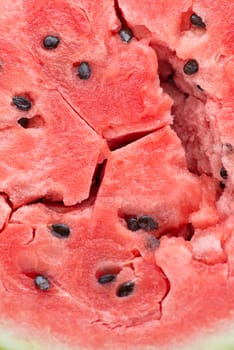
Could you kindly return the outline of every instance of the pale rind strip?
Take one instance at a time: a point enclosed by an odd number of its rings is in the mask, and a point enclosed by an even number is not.
[[[26,341],[15,335],[15,333],[7,330],[3,328],[0,328],[0,350],[50,350],[88,350],[81,347],[69,348],[63,345],[59,345],[58,343],[49,345],[35,341]],[[234,323],[231,323],[233,326],[229,326],[229,331],[224,331],[216,335],[209,336],[205,337],[203,335],[203,339],[197,341],[189,344],[184,347],[179,347],[177,348],[174,346],[171,348],[166,347],[167,350],[234,350]],[[158,350],[160,349],[151,346],[144,348],[134,347],[134,349],[141,350]],[[112,350],[121,350],[123,349],[117,348],[113,345]],[[126,344],[126,350],[132,350]]]

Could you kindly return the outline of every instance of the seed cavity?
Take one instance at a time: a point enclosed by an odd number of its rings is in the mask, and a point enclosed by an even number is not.
[[[20,126],[26,129],[33,128],[40,128],[44,126],[45,124],[44,118],[39,115],[36,115],[31,118],[25,118],[27,117],[20,118],[17,122]]]
[[[226,185],[221,181],[220,180],[219,185],[221,189],[225,189]]]
[[[79,66],[78,65],[77,73],[80,79],[82,80],[86,80],[90,78],[91,74],[91,69],[88,62],[81,62]]]
[[[132,231],[136,231],[140,229],[137,218],[132,217],[132,218],[127,219],[127,225],[128,229]]]
[[[47,291],[50,287],[50,283],[48,279],[45,276],[41,275],[37,275],[34,279],[35,286],[39,289],[43,291]]]
[[[134,287],[135,287],[135,283],[131,281],[127,281],[129,282],[126,282],[120,285],[118,289],[117,288],[117,293],[116,293],[118,297],[126,297],[133,293]]]
[[[56,223],[58,224],[53,224],[50,226],[51,234],[58,238],[66,238],[70,235],[71,231],[68,225],[60,223]]]
[[[167,79],[168,83],[173,84],[171,85],[175,84],[174,77],[174,73],[173,73],[169,74],[169,75]]]
[[[228,172],[227,171],[223,166],[220,170],[220,175],[223,179],[227,179],[228,177]]]
[[[104,284],[110,283],[111,282],[115,280],[116,276],[117,275],[111,274],[107,274],[100,276],[98,279],[98,283],[103,285]]]
[[[27,118],[20,118],[17,122],[20,126],[26,129],[27,128],[28,128],[29,123],[29,119]]]
[[[43,43],[44,48],[48,49],[46,50],[51,50],[57,48],[58,44],[59,46],[60,40],[57,36],[49,35],[44,38]]]
[[[185,240],[189,241],[191,240],[193,236],[195,231],[194,227],[192,223],[188,223],[187,225],[187,229],[186,233]]]
[[[21,96],[15,96],[14,98],[13,96],[12,102],[17,108],[23,111],[29,111],[32,106],[31,102],[28,98]]]
[[[140,228],[146,231],[149,231],[158,229],[159,226],[156,220],[150,216],[144,215],[143,215],[138,218],[138,224]]]
[[[203,22],[202,18],[195,13],[193,13],[190,17],[190,22],[195,26],[203,28],[206,28],[206,24]]]
[[[130,28],[125,28],[123,26],[119,32],[119,34],[123,42],[129,43],[133,37],[133,33]]]
[[[197,71],[198,73],[199,67],[198,62],[194,59],[190,59],[192,60],[188,60],[185,64],[183,68],[184,73],[187,75],[191,75],[196,73]]]

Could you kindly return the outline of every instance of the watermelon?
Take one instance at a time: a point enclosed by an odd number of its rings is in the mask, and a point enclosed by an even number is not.
[[[173,4],[171,0],[101,0],[97,2],[89,0],[0,0],[0,23],[1,27],[0,50],[0,167],[0,348],[4,350],[78,349],[177,350],[234,350],[234,207],[233,203],[234,171],[233,67],[234,63],[234,4],[226,0],[203,1],[180,0]]]

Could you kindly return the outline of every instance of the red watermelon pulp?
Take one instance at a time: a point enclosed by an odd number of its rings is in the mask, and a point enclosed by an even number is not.
[[[52,347],[58,349],[161,349],[205,349],[200,342],[205,340],[211,350],[217,349],[210,342],[210,336],[218,336],[217,341],[227,338],[229,330],[234,333],[234,101],[233,97],[234,59],[234,2],[226,1],[179,0],[175,3],[170,0],[96,0],[0,0],[0,143],[0,299],[0,346],[6,333],[13,334],[3,349],[21,349],[20,339],[25,340],[22,349],[44,349]],[[222,350],[234,348],[234,336],[227,348],[221,343]]]

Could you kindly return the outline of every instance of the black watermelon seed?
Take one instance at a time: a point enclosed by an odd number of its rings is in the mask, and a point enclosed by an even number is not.
[[[138,224],[140,228],[146,230],[144,231],[149,231],[153,230],[158,229],[159,226],[157,222],[151,216],[143,215],[138,218]]]
[[[43,43],[44,48],[48,49],[49,50],[57,48],[57,47],[59,44],[60,40],[57,36],[49,35],[44,38]]]
[[[85,80],[89,79],[91,75],[91,69],[88,63],[89,62],[81,62],[79,66],[78,67],[77,73],[80,79]]]
[[[51,228],[51,230],[52,234],[58,238],[66,238],[70,235],[71,231],[69,227],[69,226],[65,225],[67,224],[57,223],[59,224],[52,224],[50,228]]]
[[[131,281],[127,281],[129,282],[126,282],[120,285],[117,291],[117,296],[120,297],[124,297],[129,296],[133,292],[135,285],[135,283]]]
[[[227,179],[228,178],[228,174],[226,169],[223,167],[220,169],[220,175],[223,179]]]
[[[192,60],[188,60],[185,64],[183,68],[184,73],[187,75],[191,75],[196,73],[197,71],[198,73],[199,67],[198,62],[194,59],[190,59]]]
[[[112,274],[105,274],[107,275],[102,275],[102,276],[98,278],[98,283],[102,284],[106,284],[112,282],[116,277],[116,275]]]
[[[15,106],[19,109],[23,111],[28,111],[32,106],[31,101],[25,97],[20,96],[16,96],[14,97],[13,97],[12,101]]]
[[[219,185],[221,189],[225,189],[226,185],[222,182],[220,180]]]
[[[44,276],[42,275],[38,275],[34,278],[34,282],[37,288],[43,291],[47,291],[50,287],[50,283],[48,279]]]
[[[205,90],[199,85],[197,85],[197,88],[201,91],[203,92]]]
[[[22,126],[24,128],[28,128],[29,123],[29,119],[27,118],[21,118],[17,121],[18,123],[18,124]]]
[[[136,231],[140,228],[138,224],[138,220],[136,218],[132,217],[132,218],[127,219],[127,225],[128,229],[132,231]]]
[[[121,28],[121,31],[120,29],[119,34],[123,42],[129,43],[133,37],[133,33],[132,33],[131,29],[127,28]]]
[[[198,27],[205,28],[206,26],[206,25],[203,21],[201,17],[194,13],[190,16],[190,22],[194,25]]]

